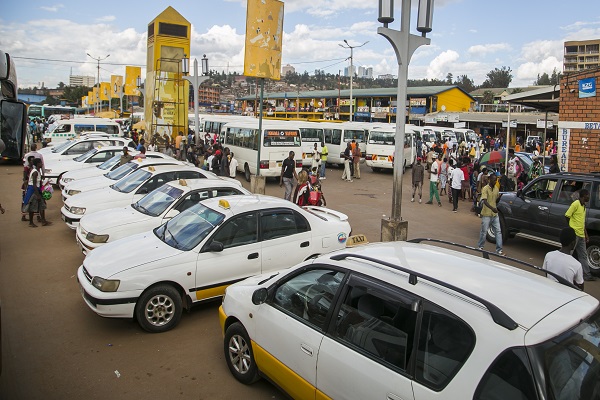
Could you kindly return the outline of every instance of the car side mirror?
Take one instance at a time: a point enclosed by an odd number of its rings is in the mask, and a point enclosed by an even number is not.
[[[524,190],[521,189],[517,190],[517,194],[516,192],[517,197],[522,198],[523,196],[523,191]]]
[[[223,243],[222,243],[218,241],[215,241],[211,242],[209,247],[209,251],[214,252],[222,252],[224,248]]]
[[[179,211],[175,209],[171,209],[165,214],[164,219],[171,219],[178,215],[179,213]]]
[[[268,292],[266,288],[259,288],[253,293],[252,298],[252,302],[254,305],[258,305],[262,304],[266,301],[268,294]]]

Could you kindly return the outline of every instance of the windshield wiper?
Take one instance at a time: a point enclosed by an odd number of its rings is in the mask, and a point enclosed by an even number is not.
[[[179,244],[179,243],[175,238],[171,231],[168,229],[168,225],[165,225],[165,231],[169,233],[171,236],[171,238],[174,242],[177,249],[180,249]]]
[[[144,213],[148,215],[152,215],[151,214],[146,208],[139,204],[139,202],[137,202],[133,204],[134,207],[139,210],[143,210]]]

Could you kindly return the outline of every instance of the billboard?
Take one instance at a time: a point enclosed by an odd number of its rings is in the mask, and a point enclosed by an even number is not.
[[[87,107],[88,105],[88,96],[83,96],[81,99],[81,107]]]
[[[140,77],[141,79],[141,67],[130,66],[126,66],[125,82],[124,89],[124,94],[132,96],[139,96],[140,94],[137,88],[137,78]]]
[[[93,103],[98,103],[100,102],[99,93],[99,89],[96,85],[96,87],[94,87],[92,91],[93,93]]]
[[[593,78],[588,78],[579,80],[579,98],[583,98],[594,97],[596,96],[596,78],[592,77]]]
[[[95,104],[95,98],[94,93],[93,91],[89,91],[87,97],[87,103],[88,105],[92,105]]]
[[[283,26],[284,8],[284,2],[277,0],[248,0],[247,5],[246,35],[245,44],[244,69],[244,75],[261,78],[267,78],[280,81]]]
[[[120,97],[122,93],[123,80],[123,76],[117,75],[111,75],[111,84],[110,82],[111,90],[111,97],[114,98],[120,98]]]
[[[101,82],[100,93],[100,100],[105,101],[106,101],[110,100],[111,94],[110,82]]]

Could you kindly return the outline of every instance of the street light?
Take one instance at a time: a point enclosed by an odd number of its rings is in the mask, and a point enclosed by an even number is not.
[[[109,54],[104,57],[94,57],[89,54],[89,53],[85,53],[91,58],[97,61],[97,74],[98,94],[100,90],[100,61],[102,61],[110,57],[110,54]],[[95,113],[96,111],[96,107],[98,107],[97,101],[95,104]]]
[[[421,36],[410,34],[410,22],[411,0],[402,0],[401,19],[401,26],[399,31],[388,28],[388,24],[394,21],[393,10],[393,0],[379,0],[379,14],[378,21],[382,23],[384,27],[379,27],[377,32],[390,42],[395,52],[398,64],[398,84],[396,122],[396,134],[394,160],[394,172],[391,219],[382,219],[382,241],[407,240],[408,221],[402,221],[401,214],[402,188],[402,179],[404,163],[404,152],[405,132],[407,81],[408,65],[415,50],[421,46],[430,44],[430,39],[426,38],[426,34],[432,30],[433,6],[434,0],[419,0],[417,24],[417,31],[421,32]]]
[[[343,40],[346,45],[338,44],[339,46],[344,48],[348,48],[351,50],[350,61],[350,112],[349,121],[352,122],[353,118],[353,77],[354,73],[353,68],[353,49],[356,48],[361,47],[367,44],[369,42],[368,41],[363,43],[363,44],[356,46],[351,46],[345,39]]]
[[[194,103],[195,125],[195,142],[199,143],[199,103],[198,105],[199,85],[210,78],[208,75],[209,72],[208,59],[205,54],[201,60],[202,66],[202,76],[199,76],[198,71],[198,63],[196,57],[194,60],[194,75],[191,76],[183,76],[183,79],[188,81],[193,86],[194,92]],[[185,75],[189,75],[189,58],[185,54],[182,63],[182,73]]]
[[[108,100],[107,103],[108,104],[107,111],[110,111],[110,97],[108,91],[108,90],[105,86],[104,91],[104,96],[107,97]]]

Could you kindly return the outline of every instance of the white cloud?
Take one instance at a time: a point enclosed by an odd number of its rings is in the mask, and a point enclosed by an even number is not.
[[[97,22],[111,22],[116,20],[116,16],[112,15],[107,15],[105,16],[104,16],[97,18],[96,19]]]
[[[553,56],[551,56],[538,62],[527,62],[519,66],[516,71],[515,80],[512,86],[520,86],[531,85],[536,80],[538,75],[545,73],[551,74],[552,70],[562,71],[562,61]]]
[[[50,12],[58,12],[59,9],[64,8],[64,5],[62,4],[55,4],[57,5],[47,6],[41,6],[40,9]]]
[[[521,59],[525,61],[538,63],[550,57],[562,60],[564,42],[561,40],[550,41],[552,40],[537,40],[539,41],[530,42],[523,45],[521,51]]]
[[[511,50],[511,46],[507,43],[490,43],[492,44],[475,45],[468,48],[468,53],[472,55],[480,55],[484,56],[488,54],[497,52],[502,51],[507,51]]]
[[[600,25],[600,19],[596,21],[578,21],[569,25],[564,26],[560,27],[560,29],[569,31],[582,29],[584,27],[592,25]]]
[[[433,59],[430,63],[427,69],[426,77],[429,79],[444,79],[448,72],[453,72],[454,70],[453,66],[460,57],[459,53],[453,50],[446,50]]]

